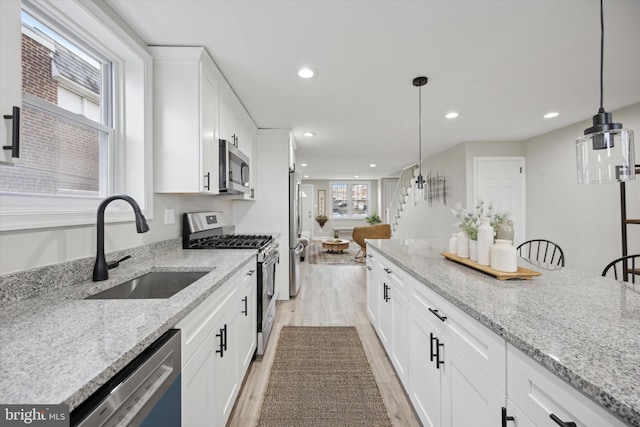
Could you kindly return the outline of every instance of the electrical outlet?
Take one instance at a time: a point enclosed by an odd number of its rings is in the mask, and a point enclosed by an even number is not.
[[[171,224],[175,224],[175,210],[173,209],[165,209],[164,220],[164,224],[168,225]]]

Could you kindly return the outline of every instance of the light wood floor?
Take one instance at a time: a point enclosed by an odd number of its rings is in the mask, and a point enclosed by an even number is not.
[[[361,340],[394,426],[421,426],[389,360],[370,323],[366,313],[366,301],[365,270],[364,266],[348,266],[314,265],[304,261],[301,265],[301,286],[299,294],[293,299],[286,301],[278,301],[276,321],[264,357],[254,360],[227,425],[233,427],[255,426],[259,416],[262,396],[267,383],[280,331],[283,325],[306,326],[355,326],[359,333]]]

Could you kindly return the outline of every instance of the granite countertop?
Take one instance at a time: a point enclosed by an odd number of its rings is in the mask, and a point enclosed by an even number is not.
[[[446,259],[438,253],[447,249],[447,242],[422,239],[390,240],[367,240],[368,244],[376,249],[413,277],[436,292],[554,373],[631,425],[640,427],[640,289],[630,284],[621,284],[612,279],[565,268],[554,271],[541,270],[523,260],[521,266],[543,273],[532,280],[514,280],[502,281]]]
[[[209,251],[180,249],[162,255],[152,260],[111,270],[109,280],[102,282],[87,281],[70,285],[36,297],[0,305],[0,402],[6,404],[51,404],[66,403],[73,409],[165,332],[170,329],[225,282],[247,261],[256,258],[256,250],[221,250]],[[136,277],[148,271],[209,271],[211,272],[168,299],[128,300],[86,300],[82,298]]]

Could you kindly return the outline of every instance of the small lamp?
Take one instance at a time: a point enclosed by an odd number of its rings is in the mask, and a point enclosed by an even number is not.
[[[622,124],[613,122],[611,113],[606,112],[603,106],[603,75],[604,33],[603,0],[600,1],[601,41],[600,72],[600,107],[597,114],[593,116],[593,126],[584,130],[584,136],[576,139],[577,177],[579,184],[601,183],[626,181],[635,179],[635,160],[633,136],[633,130],[623,129]]]
[[[414,191],[414,203],[425,200],[425,183],[421,168],[422,164],[422,156],[421,152],[422,140],[422,125],[421,102],[421,90],[422,86],[426,85],[428,81],[428,77],[421,76],[413,79],[412,84],[419,88],[419,158],[419,174],[416,180],[416,183]]]

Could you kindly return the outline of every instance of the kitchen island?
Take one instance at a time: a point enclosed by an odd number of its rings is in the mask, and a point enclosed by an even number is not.
[[[530,280],[501,280],[445,259],[440,253],[447,247],[444,241],[416,239],[392,240],[367,240],[370,249],[393,263],[412,279],[418,288],[424,286],[506,341],[508,347],[513,347],[614,415],[628,425],[640,426],[640,309],[640,295],[637,288],[614,280],[565,268],[555,271],[538,270],[543,274]],[[390,288],[384,283],[385,298],[393,299],[395,294],[387,295]],[[537,269],[521,259],[521,267]]]
[[[86,281],[69,285],[28,299],[0,304],[0,402],[4,404],[52,404],[67,403],[71,411],[164,333],[173,327],[237,272],[244,263],[256,257],[256,250],[218,250],[212,251],[172,249],[160,255],[141,262],[131,262],[111,271],[109,280],[101,282]],[[85,300],[86,297],[150,271],[205,271],[210,272],[186,288],[167,299],[113,300]]]

